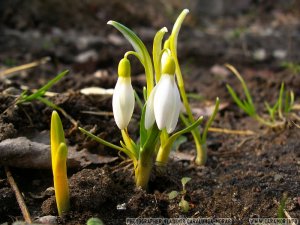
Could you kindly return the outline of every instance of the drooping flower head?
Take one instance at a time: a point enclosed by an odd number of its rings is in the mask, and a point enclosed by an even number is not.
[[[178,121],[181,105],[180,95],[175,81],[175,63],[172,57],[168,56],[165,61],[163,67],[162,71],[162,75],[159,81],[152,91],[147,102],[145,120],[145,128],[150,129],[156,120],[157,127],[161,130],[165,128],[169,134],[170,133],[173,132],[176,127]]]
[[[119,63],[118,70],[118,79],[114,90],[112,102],[113,112],[115,121],[120,130],[126,129],[129,123],[133,113],[135,101],[133,88],[131,84],[131,67],[130,62],[127,58],[123,58]]]

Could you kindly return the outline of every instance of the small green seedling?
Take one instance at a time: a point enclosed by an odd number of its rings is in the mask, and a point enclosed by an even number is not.
[[[87,225],[104,225],[104,224],[101,219],[97,218],[91,218],[87,221]]]
[[[282,225],[283,223],[283,219],[287,218],[286,217],[284,212],[285,210],[287,198],[287,194],[285,193],[284,192],[282,199],[280,201],[280,205],[279,203],[277,214],[277,218],[281,221],[278,223]]]
[[[31,102],[35,100],[39,101],[43,103],[49,107],[60,112],[62,114],[67,118],[69,119],[72,124],[76,127],[77,127],[77,122],[70,116],[60,107],[56,105],[45,97],[46,92],[55,84],[63,78],[69,71],[67,69],[59,74],[42,87],[33,93],[29,95],[28,96],[27,91],[24,91],[18,99],[16,103],[18,106],[27,102]]]
[[[54,182],[54,186],[56,202],[59,216],[63,215],[63,213],[68,212],[70,207],[69,190],[67,174],[67,168],[66,164],[68,152],[66,142],[65,143],[64,131],[62,125],[61,120],[57,112],[53,111],[51,119],[50,139],[51,141],[51,153],[52,167]]]
[[[192,179],[188,177],[184,177],[181,179],[182,187],[182,191],[178,192],[179,191],[171,191],[169,194],[169,199],[172,200],[178,197],[179,196],[181,196],[181,200],[180,200],[179,204],[178,204],[182,211],[183,212],[185,213],[189,211],[190,207],[189,203],[185,200],[185,195],[186,197],[187,192],[185,187],[187,183]]]
[[[273,106],[266,102],[265,103],[266,109],[268,113],[268,117],[266,118],[262,117],[258,114],[250,93],[245,81],[236,69],[232,65],[226,64],[226,67],[232,71],[234,75],[238,78],[242,86],[243,91],[246,99],[241,99],[231,86],[227,84],[226,86],[230,94],[237,105],[242,110],[251,117],[258,121],[260,123],[269,127],[273,128],[281,126],[286,122],[285,118],[291,111],[294,104],[294,92],[292,91],[289,92],[284,90],[284,83],[282,83],[279,91],[279,95],[277,100]]]
[[[34,100],[39,100],[44,103],[50,107],[51,107],[55,104],[51,103],[53,104],[48,105],[49,100],[46,100],[44,97],[45,93],[56,83],[64,77],[64,76],[70,71],[66,70],[64,71],[51,80],[46,84],[35,92],[29,95],[28,96],[27,91],[23,92],[19,98],[17,102],[17,104],[21,104],[26,102],[30,102]]]

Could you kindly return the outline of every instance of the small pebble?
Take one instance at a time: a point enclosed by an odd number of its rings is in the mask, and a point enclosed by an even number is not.
[[[280,181],[284,180],[283,179],[283,176],[279,174],[275,174],[274,176],[274,180],[275,182]]]
[[[36,222],[43,224],[57,224],[57,218],[56,216],[48,215],[46,216],[44,216],[37,219]]]
[[[118,204],[117,206],[117,210],[126,210],[126,203],[121,203],[123,204]]]
[[[258,49],[254,51],[253,54],[253,58],[258,61],[262,61],[266,59],[267,55],[266,50],[264,49]]]

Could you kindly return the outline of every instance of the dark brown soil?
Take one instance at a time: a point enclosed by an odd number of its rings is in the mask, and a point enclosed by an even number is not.
[[[299,22],[299,14],[292,7],[283,9],[276,5],[270,9],[262,7],[253,3],[248,12],[239,16],[228,15],[222,19],[206,17],[199,25],[196,13],[186,19],[189,23],[183,28],[179,41],[179,52],[187,90],[200,95],[202,100],[191,100],[194,110],[202,109],[217,97],[226,105],[218,114],[212,126],[232,130],[252,130],[256,134],[251,136],[210,132],[208,136],[208,160],[206,166],[196,166],[193,162],[178,158],[176,154],[171,158],[165,175],[157,174],[154,169],[147,191],[135,188],[131,163],[122,159],[109,163],[99,164],[92,164],[85,168],[73,168],[68,171],[71,197],[71,211],[58,219],[59,224],[85,224],[90,217],[97,217],[102,219],[106,225],[125,224],[126,218],[160,217],[169,218],[187,217],[200,218],[233,218],[233,224],[248,224],[249,218],[272,217],[276,218],[280,200],[286,195],[288,196],[285,209],[292,218],[300,218],[300,140],[299,121],[289,117],[285,126],[274,130],[262,126],[242,112],[233,102],[226,89],[227,82],[241,94],[242,89],[238,81],[232,74],[224,72],[213,72],[212,67],[218,64],[229,63],[235,65],[244,77],[251,92],[259,114],[265,115],[264,101],[275,103],[282,81],[288,90],[294,90],[298,106],[300,93],[300,74],[281,67],[282,60],[299,63],[300,53],[294,49],[300,49]],[[109,39],[110,34],[117,35],[115,31],[106,27],[99,30],[94,16],[100,16],[101,26],[109,19],[115,19],[131,25],[148,44],[155,33],[152,29],[164,24],[170,25],[174,16],[164,18],[167,9],[162,6],[157,21],[153,22],[157,8],[149,4],[149,12],[135,15],[129,6],[115,1],[107,5],[103,3],[85,5],[85,11],[75,17],[74,24],[86,19],[87,27],[81,25],[75,26],[68,17],[65,22],[45,19],[49,15],[36,13],[45,6],[38,4],[31,10],[24,6],[24,10],[29,13],[22,24],[22,14],[10,19],[11,12],[9,8],[2,6],[3,34],[0,39],[0,45],[3,50],[0,54],[0,66],[5,68],[27,63],[45,56],[51,56],[52,62],[0,80],[0,141],[37,131],[48,131],[52,109],[37,101],[19,106],[15,105],[16,96],[22,92],[21,86],[25,85],[32,89],[39,88],[59,72],[68,68],[71,72],[50,90],[61,94],[48,98],[55,104],[62,108],[84,128],[118,145],[121,135],[111,115],[92,115],[82,112],[111,112],[111,96],[86,96],[80,93],[81,88],[96,86],[106,88],[113,88],[116,81],[116,64],[125,52],[131,48],[126,42],[119,38],[120,43]],[[27,169],[9,167],[24,197],[26,203],[33,218],[49,215],[57,215],[52,186],[52,174],[50,170]],[[0,223],[10,222],[23,219],[13,192],[6,178],[4,167],[0,165]],[[94,154],[105,156],[118,156],[118,153],[86,138],[82,133],[73,129],[71,121],[62,116],[68,145],[75,147],[77,151],[85,149]],[[186,200],[190,203],[190,211],[183,213],[178,205],[180,196],[170,201],[167,194],[173,190],[181,191],[181,177],[192,177],[187,186]],[[143,70],[134,60],[133,84],[139,94],[144,86]],[[191,135],[187,135],[188,141],[180,146],[178,151],[189,156],[196,155]],[[137,106],[128,131],[135,138],[138,133],[138,120],[140,113]],[[77,56],[93,49],[98,57],[79,62]],[[234,32],[241,27],[249,27],[249,31],[239,37],[227,37],[226,33]],[[262,48],[268,53],[263,60],[254,59],[252,52]],[[287,55],[284,60],[274,57],[273,52],[279,49],[287,50]],[[266,35],[262,32],[271,27],[274,35]],[[113,7],[121,8],[122,14],[114,14]],[[138,1],[132,1],[132,8],[140,8]],[[86,46],[81,46],[78,40],[87,40]],[[104,4],[105,8],[100,15],[96,13]],[[81,6],[75,6],[72,9],[75,14]],[[268,16],[262,16],[261,11],[268,12]],[[299,109],[292,112],[299,117]],[[174,1],[174,10],[180,4]],[[56,12],[61,16],[63,11]],[[92,35],[95,39],[87,39]],[[216,29],[210,29],[214,25]],[[246,43],[247,49],[243,49]]]

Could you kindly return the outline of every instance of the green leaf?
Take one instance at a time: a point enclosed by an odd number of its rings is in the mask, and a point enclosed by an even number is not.
[[[289,92],[291,93],[286,93],[285,96],[285,102],[284,111],[285,113],[289,113],[291,111],[294,104],[294,92],[292,91]]]
[[[271,119],[271,121],[274,121],[275,119],[275,113],[277,109],[278,105],[278,100],[274,105],[272,108],[266,101],[265,104],[265,105]]]
[[[78,129],[83,133],[94,140],[110,148],[112,148],[116,150],[120,151],[124,153],[131,159],[134,161],[135,164],[137,157],[133,152],[132,153],[129,149],[128,150],[124,144],[123,148],[106,141],[99,137],[98,137],[91,133],[80,127]]]
[[[282,219],[285,218],[285,214],[284,212],[286,205],[287,198],[287,194],[285,193],[284,192],[282,199],[280,200],[280,204],[278,208],[277,217],[278,219]]]
[[[203,116],[202,116],[198,118],[195,122],[188,126],[184,129],[177,132],[170,137],[166,142],[166,143],[163,148],[169,149],[177,138],[185,133],[189,132],[196,128],[196,127],[200,125],[200,124],[203,120]]]
[[[178,195],[179,193],[176,191],[171,191],[168,195],[169,200],[175,199]]]
[[[284,83],[282,82],[279,93],[278,102],[278,115],[281,119],[282,116],[283,102],[284,87]]]
[[[183,177],[181,180],[182,186],[184,186],[192,179],[189,177]]]
[[[179,32],[182,24],[186,16],[189,12],[189,10],[188,9],[184,9],[180,15],[178,17],[173,27],[171,35],[169,39],[170,41],[170,49],[172,53],[173,57],[177,59],[177,41]]]
[[[123,35],[131,44],[136,52],[138,53],[145,70],[147,83],[147,97],[149,96],[154,86],[153,71],[153,67],[150,55],[144,44],[140,39],[133,31],[122,24],[115,21],[110,20],[107,24],[114,26],[116,29],[120,31]]]
[[[178,137],[175,141],[174,141],[172,146],[172,150],[177,151],[179,149],[180,145],[186,142],[187,142],[187,137],[183,136]]]
[[[56,83],[64,77],[64,76],[70,71],[66,70],[64,71],[56,76],[56,77],[51,80],[45,85],[39,89],[34,93],[30,95],[29,96],[24,93],[23,92],[20,98],[17,103],[17,104],[21,104],[22,103],[31,101],[43,96],[46,92],[49,89]]]
[[[156,34],[154,38],[153,45],[153,51],[152,53],[153,57],[153,61],[155,73],[156,79],[156,84],[159,80],[161,75],[161,59],[160,54],[162,50],[162,41],[165,34],[168,31],[166,27],[161,28]]]
[[[215,107],[213,112],[206,124],[204,129],[203,132],[201,140],[202,143],[200,144],[206,144],[206,141],[208,130],[210,127],[215,118],[219,108],[220,101],[218,97],[216,99]]]
[[[94,140],[106,146],[114,149],[119,151],[123,151],[123,148],[120,147],[104,140],[101,138],[96,136],[88,131],[87,131],[84,129],[80,127],[78,129],[83,133]]]
[[[245,107],[243,102],[242,101],[237,95],[236,93],[230,85],[226,84],[227,89],[229,93],[235,102],[242,110],[248,114],[247,108]]]
[[[186,96],[184,88],[184,83],[180,67],[178,60],[177,53],[177,41],[179,32],[182,24],[186,16],[189,12],[189,10],[188,9],[184,9],[178,17],[174,24],[171,35],[170,36],[168,40],[169,40],[170,49],[176,66],[176,76],[178,83],[179,89],[181,96],[183,99],[184,105],[187,111],[189,118],[190,122],[192,122],[193,121],[191,111],[189,105],[188,105]]]

